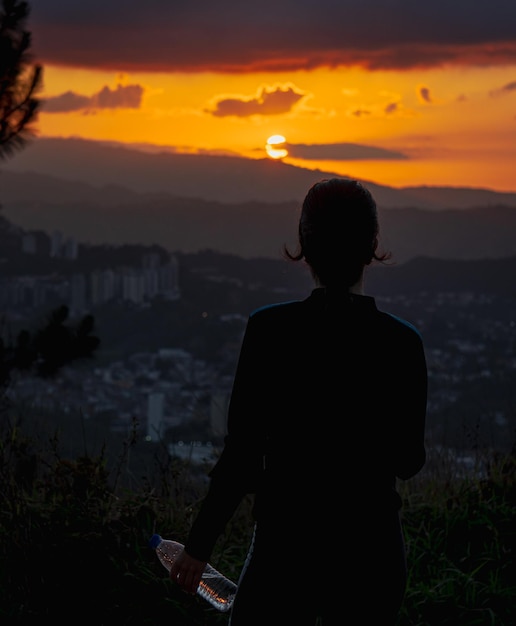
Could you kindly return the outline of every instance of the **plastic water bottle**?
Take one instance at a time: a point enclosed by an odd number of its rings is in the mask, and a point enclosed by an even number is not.
[[[197,590],[197,594],[212,605],[216,609],[223,612],[229,611],[232,605],[237,588],[236,584],[227,578],[208,563],[206,566]],[[149,545],[155,550],[158,557],[166,569],[170,571],[172,564],[179,553],[184,547],[181,543],[168,539],[164,539],[158,534],[154,534],[149,541]]]

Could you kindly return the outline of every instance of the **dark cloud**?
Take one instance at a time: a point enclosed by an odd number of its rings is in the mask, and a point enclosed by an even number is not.
[[[371,113],[371,111],[364,109],[358,109],[351,112],[352,115],[358,118],[364,116],[370,115]]]
[[[91,97],[84,96],[71,91],[68,91],[63,94],[45,99],[42,104],[42,110],[47,113],[56,113],[71,112],[85,109],[89,107],[91,101]]]
[[[397,112],[400,108],[399,103],[394,102],[387,104],[384,108],[384,112],[389,115],[389,114],[393,114]]]
[[[118,85],[116,90],[111,90],[108,86],[104,86],[99,92],[92,97],[92,106],[95,108],[132,108],[136,109],[140,107],[144,89],[141,85],[125,85],[127,86]]]
[[[140,107],[144,89],[141,85],[128,85],[126,86],[118,85],[114,91],[105,85],[99,92],[90,97],[78,94],[72,91],[68,91],[60,95],[44,99],[42,106],[42,111],[48,113],[56,113],[71,112],[81,110],[88,111],[98,109],[132,108],[136,109]]]
[[[78,2],[64,2],[60,0],[37,0],[31,10],[27,27],[32,31],[33,52],[42,63],[123,71],[222,71],[227,72],[280,71],[356,65],[371,69],[401,69],[434,67],[448,64],[485,66],[516,63],[516,2],[512,0],[435,0],[431,3],[408,0],[320,0],[316,3],[297,0],[261,0],[252,4],[236,0],[181,2],[177,0],[121,0]]]
[[[248,98],[223,98],[217,101],[213,109],[208,112],[217,117],[235,116],[240,117],[246,117],[254,115],[275,115],[287,113],[304,97],[304,93],[297,91],[291,87],[272,87],[274,88],[263,87],[259,91],[256,97]]]
[[[432,99],[431,95],[430,90],[428,87],[422,86],[418,88],[418,94],[421,100],[422,101],[426,103],[432,103]]]
[[[506,84],[501,87],[491,91],[490,95],[494,97],[505,95],[509,93],[514,92],[516,91],[516,81],[510,81],[512,82]]]
[[[330,160],[334,161],[345,160],[404,160],[408,158],[405,154],[398,152],[377,147],[359,144],[349,143],[317,144],[290,144],[286,143],[285,147],[290,157],[308,160]]]

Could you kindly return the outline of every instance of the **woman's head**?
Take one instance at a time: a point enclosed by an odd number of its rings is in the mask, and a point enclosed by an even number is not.
[[[310,188],[303,202],[298,231],[298,252],[292,255],[285,246],[284,252],[288,259],[298,261],[304,259],[321,285],[351,287],[361,278],[364,267],[374,259],[380,261],[387,259],[389,254],[377,255],[379,227],[376,203],[370,192],[358,181],[345,178],[333,178],[320,180]]]

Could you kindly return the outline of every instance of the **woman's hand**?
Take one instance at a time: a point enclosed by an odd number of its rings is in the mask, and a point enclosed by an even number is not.
[[[187,593],[194,595],[197,591],[203,573],[207,563],[206,561],[201,561],[191,556],[183,549],[178,555],[173,564],[170,570],[170,578],[179,585],[181,589]]]

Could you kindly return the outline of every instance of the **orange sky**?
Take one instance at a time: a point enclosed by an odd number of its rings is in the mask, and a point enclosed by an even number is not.
[[[265,1],[253,7],[227,0],[215,10],[211,2],[196,3],[197,18],[191,7],[160,6],[160,1],[99,3],[62,9],[58,0],[37,0],[29,20],[35,58],[44,66],[43,106],[36,125],[39,136],[71,136],[136,144],[143,149],[159,146],[178,151],[228,153],[263,159],[268,136],[283,134],[289,155],[284,162],[344,174],[392,186],[433,185],[486,187],[502,191],[516,191],[516,2],[500,1],[472,3],[456,0],[451,8],[439,1],[430,6],[384,1],[343,2],[339,9],[329,0],[322,1],[317,12],[301,3]],[[412,12],[399,10],[406,5]]]

